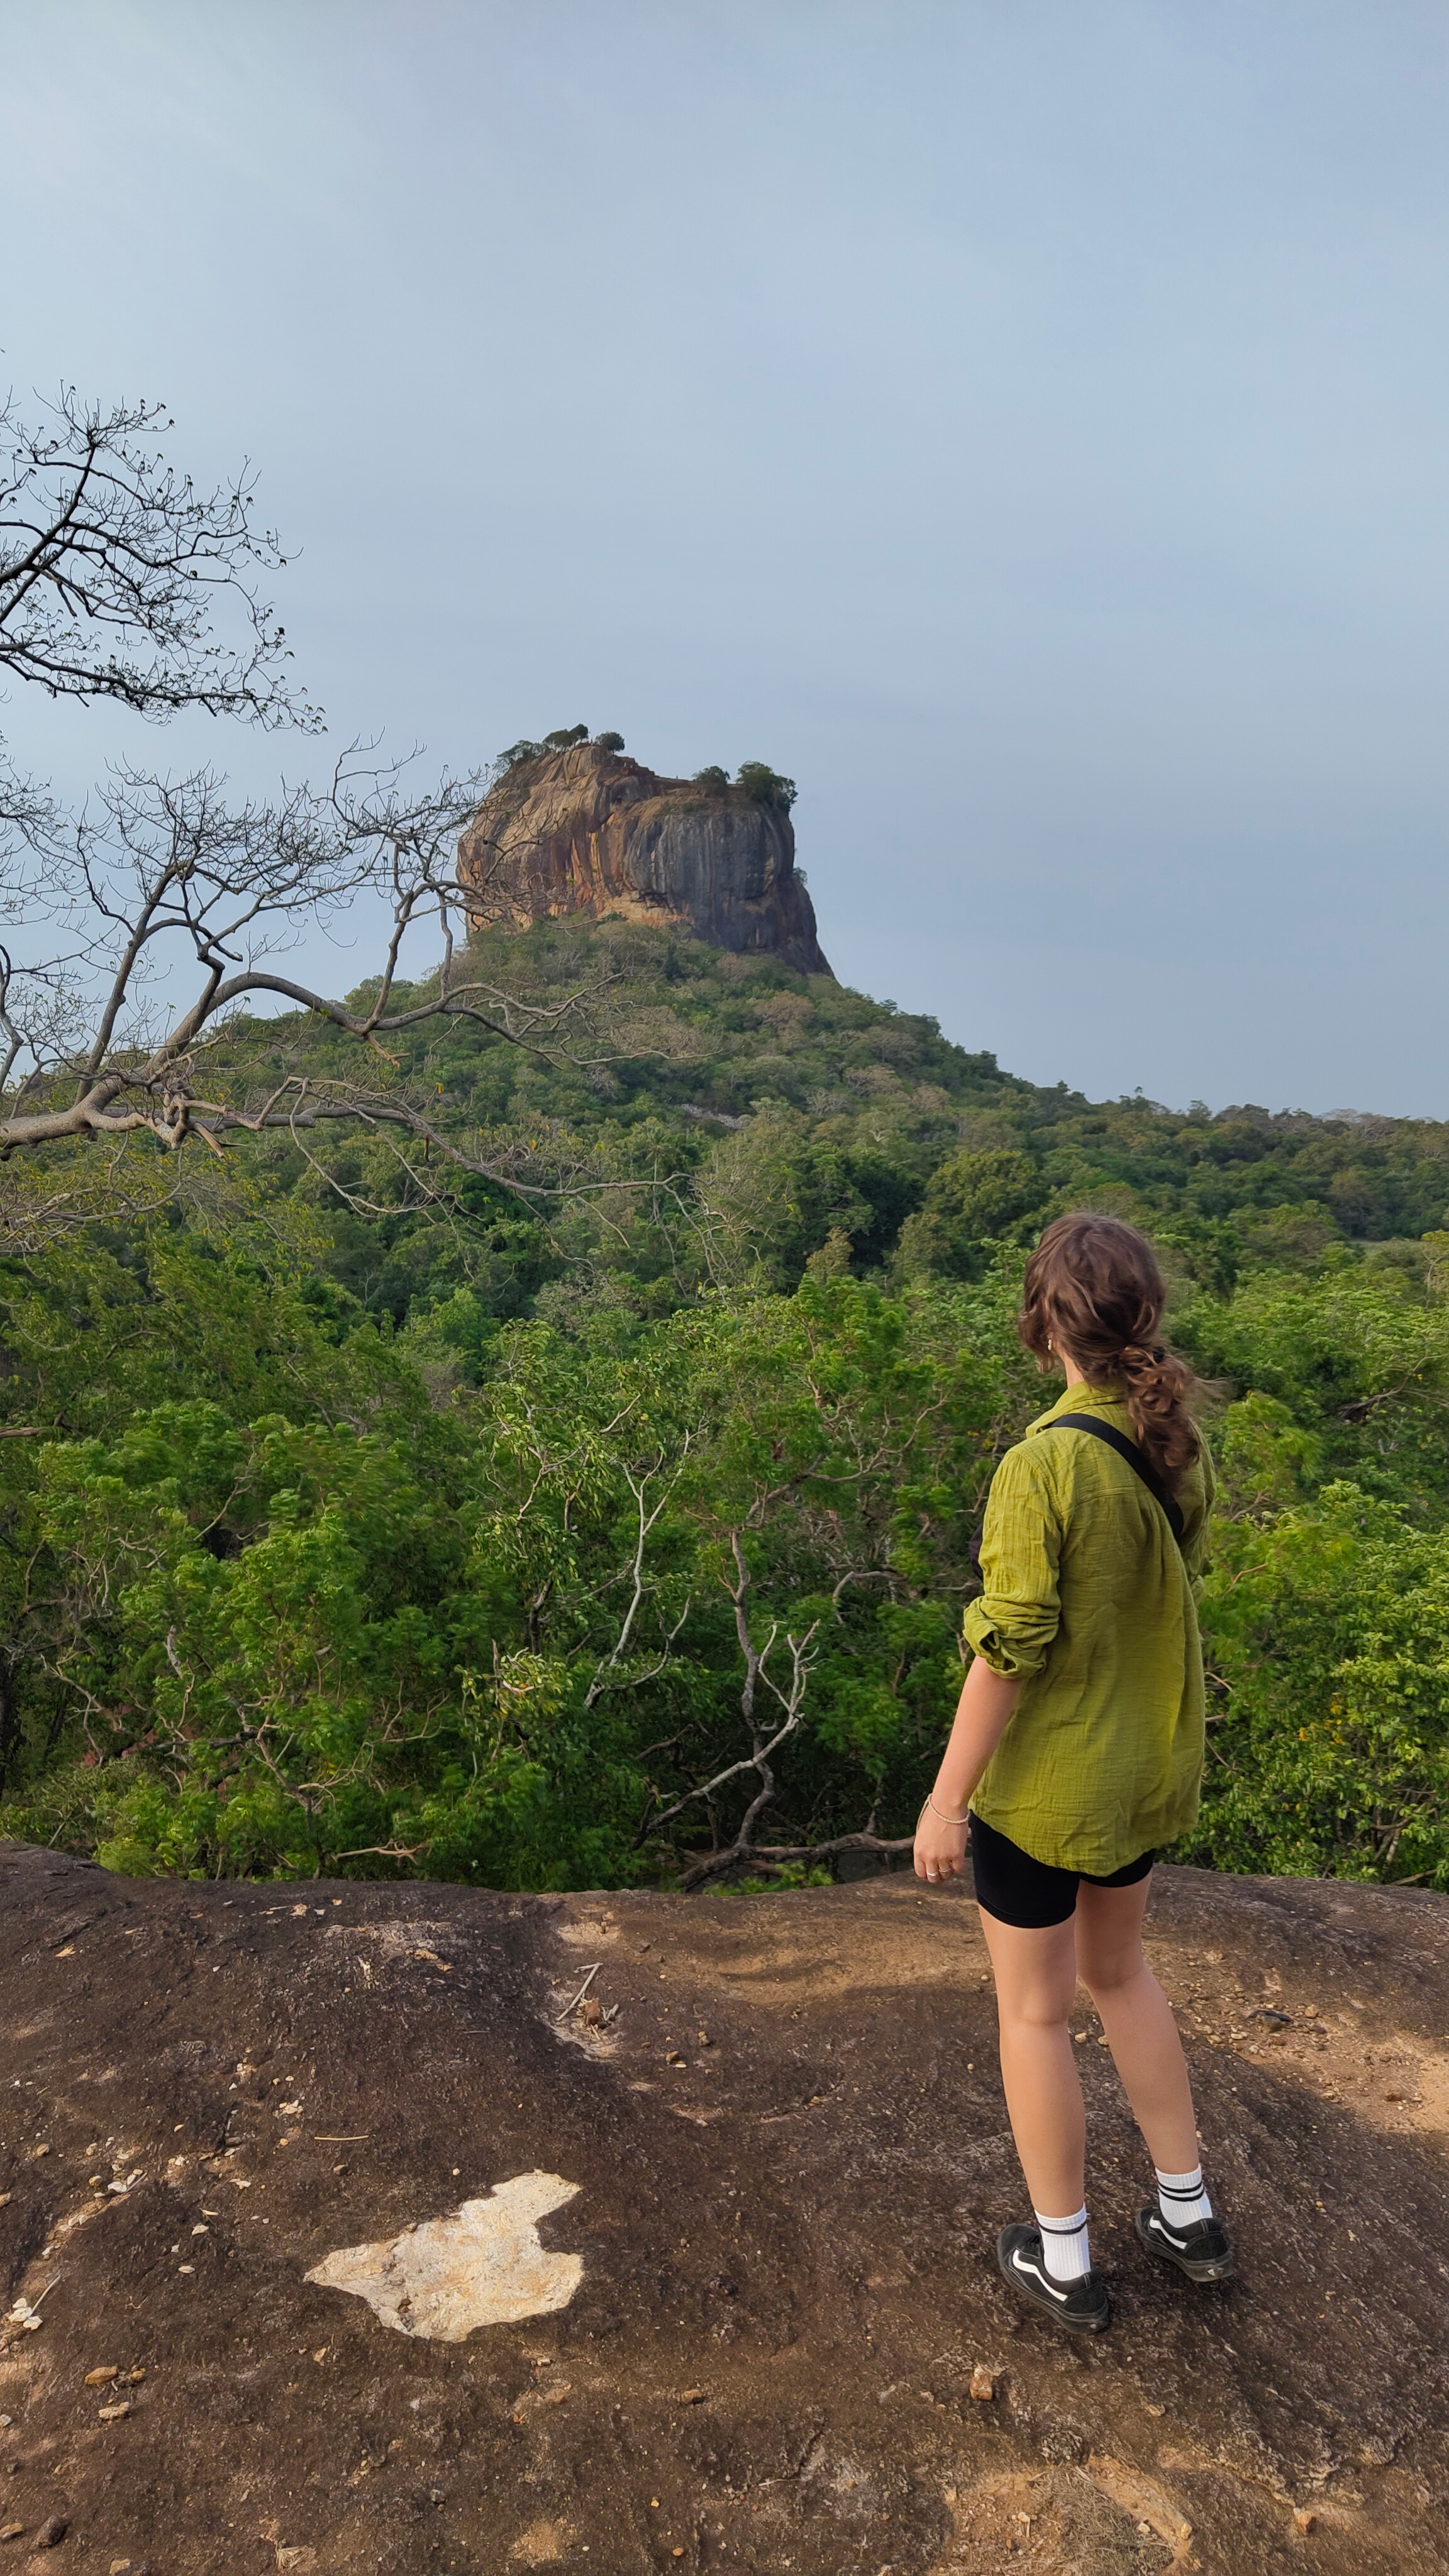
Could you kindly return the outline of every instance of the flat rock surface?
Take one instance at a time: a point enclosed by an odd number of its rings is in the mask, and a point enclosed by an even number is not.
[[[1074,2023],[1090,2107],[1093,2245],[1116,2296],[1112,2333],[1083,2347],[1017,2307],[994,2269],[993,2235],[1023,2204],[996,2068],[985,1957],[971,1903],[904,1878],[772,1897],[512,1896],[430,1885],[219,1886],[126,1881],[49,1852],[0,1848],[0,2305],[0,2566],[114,2576],[342,2576],[342,2571],[792,2569],[804,2576],[995,2576],[995,2571],[1318,2570],[1357,2576],[1449,2569],[1449,2226],[1449,1900],[1424,1893],[1159,1870],[1149,1943],[1188,2032],[1208,2168],[1241,2243],[1240,2279],[1204,2292],[1150,2266],[1131,2230],[1150,2177],[1089,2009]],[[307,2277],[317,2270],[384,2281],[376,2293]]]

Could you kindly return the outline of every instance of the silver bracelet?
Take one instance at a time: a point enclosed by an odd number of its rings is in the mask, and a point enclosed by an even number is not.
[[[969,1821],[969,1809],[966,1815],[958,1817],[949,1816],[936,1805],[932,1793],[927,1792],[926,1804],[939,1820],[954,1825],[967,1825]]]

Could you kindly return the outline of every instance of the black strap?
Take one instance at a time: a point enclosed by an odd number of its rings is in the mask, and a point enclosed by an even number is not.
[[[1125,1434],[1096,1416],[1084,1413],[1058,1414],[1041,1428],[1069,1427],[1084,1431],[1108,1445],[1129,1465],[1164,1511],[1176,1541],[1181,1547],[1185,1526],[1184,1515],[1174,1496],[1157,1473],[1141,1448]]]

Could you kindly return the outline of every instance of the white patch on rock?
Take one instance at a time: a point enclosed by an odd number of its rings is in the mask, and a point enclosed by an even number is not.
[[[580,2186],[536,2170],[500,2183],[489,2197],[465,2201],[455,2214],[418,2224],[390,2240],[338,2250],[305,2275],[310,2282],[364,2297],[387,2327],[414,2337],[457,2342],[482,2325],[509,2323],[564,2308],[572,2298],[583,2275],[582,2257],[544,2250],[537,2235],[537,2221],[574,2198]]]

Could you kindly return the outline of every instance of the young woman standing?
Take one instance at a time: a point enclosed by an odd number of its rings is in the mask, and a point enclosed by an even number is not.
[[[982,1595],[966,1610],[965,1633],[974,1651],[945,1756],[916,1830],[915,1872],[929,1883],[964,1873],[967,1842],[997,1990],[1002,2080],[1035,2221],[1004,2228],[996,2248],[1002,2273],[1023,2298],[1074,2330],[1099,2333],[1111,2322],[1107,2287],[1091,2267],[1084,2183],[1085,2117],[1068,2022],[1078,1979],[1088,1988],[1156,2172],[1158,2197],[1136,2219],[1140,2241],[1195,2282],[1222,2281],[1233,2271],[1233,2249],[1204,2188],[1188,2073],[1172,2012],[1142,1953],[1141,1930],[1155,1848],[1175,1841],[1196,1819],[1203,1759],[1204,1685],[1195,1606],[1212,1491],[1211,1465],[1189,1410],[1192,1372],[1155,1340],[1166,1289],[1147,1239],[1119,1220],[1075,1214],[1049,1226],[1027,1266],[1019,1333],[1042,1367],[1061,1366],[1067,1390],[1002,1460],[991,1486],[981,1553]]]

